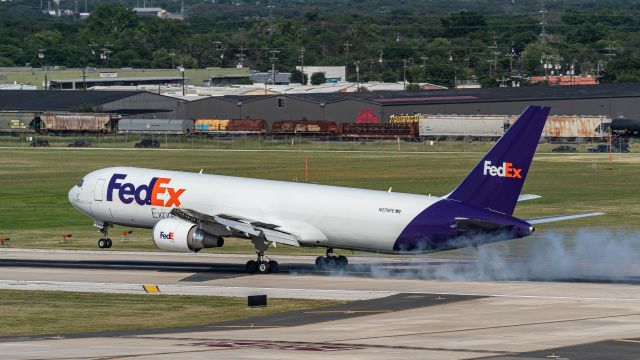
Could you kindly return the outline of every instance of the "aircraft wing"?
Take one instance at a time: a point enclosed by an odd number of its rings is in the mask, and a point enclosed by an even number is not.
[[[600,212],[589,212],[591,213],[573,214],[563,215],[557,216],[541,217],[537,218],[525,219],[524,220],[531,224],[536,224],[553,222],[569,220],[582,218],[586,217],[604,215],[604,213]]]
[[[281,225],[268,223],[227,214],[221,214],[209,215],[191,209],[175,208],[171,210],[171,214],[181,219],[192,222],[199,225],[204,231],[218,236],[263,237],[268,241],[299,247],[298,236],[292,233],[280,230]]]
[[[537,199],[542,197],[543,196],[532,194],[520,194],[517,200],[519,202],[524,201]]]

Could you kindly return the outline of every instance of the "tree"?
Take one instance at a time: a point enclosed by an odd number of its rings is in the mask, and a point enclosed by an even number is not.
[[[324,72],[315,72],[317,73],[313,73],[311,77],[311,84],[314,85],[318,85],[326,83],[326,77]]]
[[[460,12],[444,17],[440,19],[445,35],[449,37],[459,37],[478,30],[486,28],[487,26],[484,16],[473,12],[461,11]]]
[[[138,18],[134,12],[124,5],[115,3],[104,3],[97,6],[91,13],[87,21],[90,30],[93,34],[98,36],[102,41],[121,37],[125,30],[135,27],[138,23]]]
[[[302,73],[300,70],[294,69],[293,71],[292,69],[290,81],[293,83],[297,83],[306,84],[308,83],[308,79],[307,75]],[[303,78],[304,76],[304,80],[303,82]]]

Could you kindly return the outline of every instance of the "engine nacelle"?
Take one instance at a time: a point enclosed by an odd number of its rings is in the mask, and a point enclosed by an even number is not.
[[[205,248],[222,247],[225,240],[221,237],[207,233],[199,229],[196,224],[177,218],[170,218],[168,219],[163,219],[156,223],[153,229],[153,241],[158,248],[165,250],[179,252],[197,252]]]

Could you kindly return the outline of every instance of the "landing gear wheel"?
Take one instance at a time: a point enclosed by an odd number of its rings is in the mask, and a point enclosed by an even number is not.
[[[315,263],[317,271],[331,271],[342,270],[346,268],[348,264],[348,258],[342,255],[335,256],[332,248],[327,248],[327,256],[321,256],[317,257]]]
[[[341,255],[337,257],[337,263],[340,269],[342,269],[346,268],[348,264],[348,260],[346,256]]]
[[[106,243],[107,245],[106,239],[102,238],[100,239],[99,239],[98,243],[98,247],[102,249],[106,248]]]
[[[257,272],[258,270],[258,264],[256,261],[252,260],[251,260],[246,263],[246,267],[245,268],[247,273],[248,273],[252,274]]]
[[[279,270],[279,266],[278,262],[274,261],[275,260],[271,260],[268,262],[272,273],[277,273]]]
[[[325,257],[321,256],[317,257],[315,262],[316,268],[316,270],[320,271],[324,271],[325,270],[327,266],[327,262]]]
[[[258,265],[258,272],[261,274],[267,274],[271,272],[271,268],[269,262],[265,261],[261,261]]]
[[[111,248],[112,246],[112,240],[110,238],[106,238],[105,240],[106,244],[105,243],[105,248]]]

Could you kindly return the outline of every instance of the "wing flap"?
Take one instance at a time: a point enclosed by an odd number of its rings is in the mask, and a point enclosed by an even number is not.
[[[589,212],[591,213],[572,214],[544,217],[533,218],[524,220],[533,225],[533,224],[537,224],[553,222],[570,220],[588,217],[595,216],[603,215],[606,213],[598,212]]]
[[[267,223],[227,214],[208,215],[194,210],[189,209],[173,208],[171,214],[182,219],[198,224],[204,230],[216,235],[223,236],[244,235],[248,237],[264,237],[267,241],[272,242],[281,243],[292,246],[300,246],[297,235],[279,229],[281,225]]]

